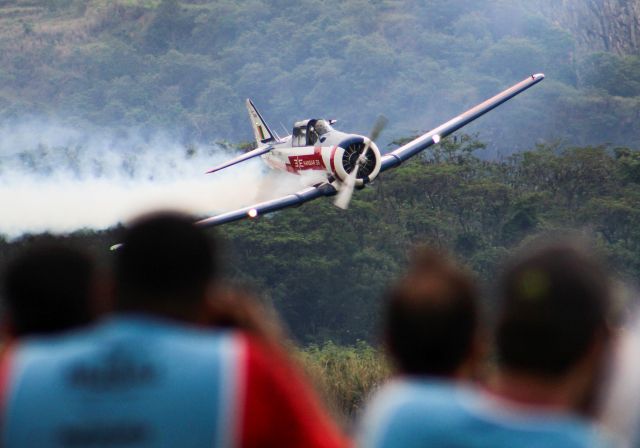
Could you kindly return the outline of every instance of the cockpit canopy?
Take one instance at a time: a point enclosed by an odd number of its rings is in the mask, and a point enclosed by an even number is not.
[[[297,122],[294,124],[292,140],[292,145],[301,147],[304,146],[314,146],[320,139],[322,142],[322,136],[333,130],[328,120],[320,119],[310,119]]]

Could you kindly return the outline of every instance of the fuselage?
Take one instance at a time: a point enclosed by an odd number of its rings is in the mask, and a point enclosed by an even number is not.
[[[362,168],[358,178],[360,185],[368,182],[376,176],[379,170],[380,153],[374,142],[370,142],[367,138],[361,135],[345,133],[332,128],[327,120],[305,120],[295,124],[293,134],[269,144],[274,148],[262,156],[263,160],[272,168],[296,174],[300,174],[306,171],[322,171],[329,177],[343,181],[352,170],[359,155],[363,152],[366,142],[369,142],[366,156],[368,161]]]
[[[287,136],[280,141],[271,144],[274,149],[261,157],[270,167],[298,174],[302,171],[309,170],[317,170],[332,173],[336,170],[331,168],[332,155],[334,155],[340,145],[340,143],[350,137],[360,137],[333,130],[322,141],[315,145],[293,146],[293,140],[292,136]]]

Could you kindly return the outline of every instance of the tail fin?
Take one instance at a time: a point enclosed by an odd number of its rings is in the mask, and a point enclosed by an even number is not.
[[[246,104],[256,140],[259,146],[271,142],[275,141],[277,137],[270,129],[250,99],[246,99]]]

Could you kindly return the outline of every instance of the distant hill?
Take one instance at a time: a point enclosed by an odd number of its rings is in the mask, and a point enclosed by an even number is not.
[[[576,41],[578,49],[584,52],[603,51],[612,52],[618,55],[640,54],[640,0],[591,0],[585,1],[563,0],[537,0],[536,5],[551,22],[570,31]]]
[[[559,141],[575,145],[607,143],[639,147],[640,65],[633,34],[621,32],[601,45],[584,37],[601,33],[582,26],[591,22],[612,32],[624,29],[620,17],[592,15],[607,8],[589,10],[589,21],[580,19],[581,10],[565,2],[507,0],[347,0],[252,0],[238,3],[231,0],[0,0],[0,122],[11,123],[35,116],[68,125],[105,127],[112,130],[135,128],[150,135],[161,129],[186,142],[207,142],[218,139],[251,140],[242,100],[251,96],[269,121],[289,127],[294,120],[312,116],[338,117],[341,128],[366,133],[379,112],[391,119],[383,143],[416,131],[428,129],[534,72],[546,72],[547,81],[474,124],[467,132],[476,132],[488,145],[485,156],[499,156],[532,147],[536,143]],[[637,23],[637,0],[624,10],[629,23]],[[589,4],[613,4],[616,0],[591,0]]]

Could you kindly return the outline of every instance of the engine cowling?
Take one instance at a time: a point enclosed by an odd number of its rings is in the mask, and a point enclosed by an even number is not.
[[[332,158],[333,172],[338,179],[343,183],[356,166],[356,162],[363,150],[368,140],[366,137],[355,136],[341,142],[338,146]],[[365,156],[367,161],[361,164],[356,179],[355,187],[362,187],[366,184],[374,180],[380,172],[381,164],[381,154],[375,142],[371,141],[367,152]]]

